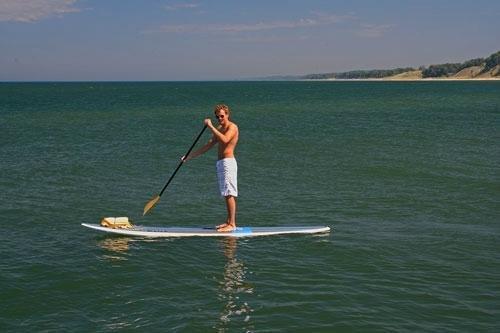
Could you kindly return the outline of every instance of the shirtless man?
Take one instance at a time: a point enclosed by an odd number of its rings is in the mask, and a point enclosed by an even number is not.
[[[237,164],[233,154],[238,141],[239,133],[237,125],[230,120],[230,110],[228,106],[221,104],[215,106],[214,112],[219,124],[216,129],[209,118],[205,119],[204,123],[213,133],[212,138],[202,147],[186,156],[181,157],[184,162],[199,156],[211,149],[214,145],[218,144],[218,160],[216,165],[220,194],[225,198],[227,209],[227,218],[225,222],[215,228],[221,232],[230,232],[236,228],[236,198],[238,194],[237,185]]]

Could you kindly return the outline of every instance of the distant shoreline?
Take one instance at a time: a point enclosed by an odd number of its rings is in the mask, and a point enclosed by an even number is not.
[[[208,83],[215,82],[436,82],[441,81],[445,82],[486,81],[500,81],[500,77],[493,77],[489,78],[403,78],[399,79],[391,78],[374,78],[352,79],[337,79],[333,78],[325,79],[272,79],[272,80],[263,78],[255,79],[233,79],[211,80],[143,80],[126,80],[122,81],[108,80],[92,80],[76,81],[59,80],[47,81],[43,80],[37,81],[0,81],[0,84],[61,84],[65,83],[74,84],[93,84],[104,83],[109,84],[118,83],[194,83],[192,82],[200,83],[204,82]]]
[[[500,50],[485,58],[470,59],[462,63],[448,63],[426,66],[420,66],[419,68],[409,67],[404,67],[387,69],[353,70],[345,72],[335,72],[299,75],[276,75],[267,77],[263,79],[278,81],[283,80],[318,81],[393,81],[405,81],[409,82],[420,81],[493,81],[500,80]]]
[[[429,82],[438,81],[493,81],[500,81],[500,77],[493,77],[489,78],[462,78],[464,79],[456,78],[432,78],[410,79],[401,79],[379,78],[352,79],[306,79],[290,80],[293,81],[344,81],[342,82],[349,81],[365,81],[388,82],[414,82],[425,81]]]

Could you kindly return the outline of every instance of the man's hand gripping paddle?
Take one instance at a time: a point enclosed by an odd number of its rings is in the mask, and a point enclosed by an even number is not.
[[[183,164],[185,160],[183,158],[165,185],[158,195],[153,198],[145,205],[144,209],[143,216],[156,205],[165,190],[172,180],[176,174],[177,172]],[[208,127],[205,125],[191,146],[187,152],[184,156],[184,158],[187,158],[190,153],[206,129]]]

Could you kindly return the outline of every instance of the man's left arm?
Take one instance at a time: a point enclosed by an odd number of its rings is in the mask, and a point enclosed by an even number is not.
[[[230,141],[234,136],[236,132],[236,125],[232,124],[231,124],[228,129],[226,133],[221,133],[218,129],[213,126],[211,122],[210,121],[207,125],[219,141],[225,144],[229,143]]]

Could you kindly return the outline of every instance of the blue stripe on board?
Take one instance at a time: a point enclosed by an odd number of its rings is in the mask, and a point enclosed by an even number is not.
[[[248,234],[252,233],[252,228],[250,227],[236,227],[236,229],[231,232],[234,233],[248,233]]]

